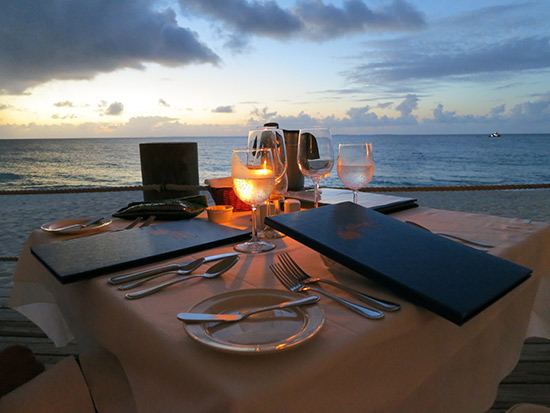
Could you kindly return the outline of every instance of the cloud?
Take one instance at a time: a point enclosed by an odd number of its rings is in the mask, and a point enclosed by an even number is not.
[[[418,107],[418,103],[419,99],[416,95],[412,94],[410,94],[406,96],[406,97],[396,108],[397,111],[400,112],[402,117],[405,117],[410,115],[412,111]]]
[[[412,50],[405,45],[401,45],[390,52],[382,52],[384,60],[364,64],[357,67],[350,73],[350,79],[361,82],[376,83],[385,83],[423,79],[459,78],[472,79],[479,74],[502,73],[550,68],[550,36],[538,38],[509,39],[500,43],[495,43],[469,50],[460,50],[448,44],[445,51],[435,51],[430,45]]]
[[[166,107],[170,107],[170,106],[165,100],[161,98],[158,102],[160,106]]]
[[[425,26],[424,16],[410,4],[403,0],[393,0],[376,9],[371,9],[362,0],[346,0],[341,7],[319,0],[299,0],[294,8],[283,8],[275,1],[235,0],[178,0],[183,12],[213,20],[232,35],[229,46],[242,48],[250,36],[256,36],[283,39],[299,36],[317,41],[325,41],[351,34],[375,32],[400,32],[420,29]]]
[[[531,100],[516,105],[507,112],[502,106],[497,106],[484,115],[460,115],[453,111],[445,110],[443,104],[439,104],[434,108],[430,117],[422,118],[407,113],[415,99],[405,95],[400,104],[404,110],[397,116],[377,115],[372,106],[354,107],[349,109],[344,116],[315,116],[302,111],[298,115],[284,116],[266,108],[253,110],[249,119],[245,124],[232,125],[224,124],[188,124],[176,118],[153,116],[132,117],[129,121],[120,123],[106,122],[74,124],[70,123],[62,123],[54,125],[28,124],[0,124],[0,138],[95,137],[214,136],[245,136],[249,128],[263,125],[267,121],[278,122],[284,129],[299,129],[304,126],[329,126],[335,134],[396,133],[404,134],[419,133],[453,133],[458,130],[462,133],[489,133],[496,129],[506,133],[548,133],[547,120],[550,115],[550,91]]]
[[[228,105],[226,106],[218,106],[217,108],[213,109],[212,110],[213,113],[233,113],[234,111],[234,110],[233,106]]]
[[[237,32],[243,34],[248,34],[276,38],[286,38],[290,37],[298,32],[302,29],[302,23],[299,18],[288,10],[284,10],[274,1],[268,1],[262,2],[258,1],[236,0],[212,0],[208,1],[198,0],[180,0],[179,3],[182,9],[188,13],[201,16],[221,22],[229,31]]]
[[[550,67],[550,37],[547,23],[548,13],[540,9],[541,3],[532,2],[527,3],[476,9],[462,15],[430,22],[424,31],[381,40],[366,42],[361,63],[344,73],[347,80],[355,84],[381,85],[385,88],[396,88],[400,85],[409,87],[414,80],[418,90],[431,82],[432,86],[444,81],[463,81],[484,82],[513,77],[519,73],[547,71]]]
[[[124,105],[122,103],[118,102],[113,102],[115,103],[110,104],[107,109],[106,108],[105,114],[111,116],[117,116],[121,115],[124,109]]]
[[[326,40],[356,33],[381,32],[396,32],[416,30],[423,28],[425,24],[423,15],[408,3],[402,0],[394,0],[389,4],[376,9],[370,9],[362,0],[346,0],[341,9],[331,4],[326,4],[322,1],[303,0],[298,2],[294,12],[304,23],[305,28],[304,35],[315,40]]]
[[[70,108],[74,107],[73,103],[70,101],[65,101],[61,102],[58,102],[54,103],[54,106],[57,107],[66,107]]]
[[[174,11],[170,8],[159,11],[153,10],[154,0],[83,0],[61,1],[46,0],[37,2],[30,0],[18,0],[3,4],[0,16],[0,90],[19,93],[32,86],[54,79],[89,79],[100,73],[113,71],[122,68],[143,69],[143,62],[156,62],[163,65],[172,66],[200,63],[217,64],[221,58],[199,40],[197,34],[178,25]]]

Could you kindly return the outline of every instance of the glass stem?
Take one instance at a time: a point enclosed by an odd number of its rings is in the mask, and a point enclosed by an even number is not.
[[[357,190],[353,190],[353,203],[357,204],[358,202],[358,192]]]
[[[314,180],[315,190],[315,194],[314,198],[315,202],[315,208],[318,208],[319,200],[319,180],[317,179],[318,180]]]
[[[257,237],[257,232],[256,228],[257,222],[257,209],[256,205],[252,205],[251,207],[252,211],[252,227],[251,229],[252,237],[250,241],[252,242],[256,242],[258,240]]]

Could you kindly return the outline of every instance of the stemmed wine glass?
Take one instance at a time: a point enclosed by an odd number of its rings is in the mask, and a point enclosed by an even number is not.
[[[275,184],[275,169],[273,159],[273,153],[271,149],[233,149],[231,173],[233,180],[233,188],[238,198],[245,203],[251,206],[252,210],[252,237],[249,241],[239,244],[234,247],[236,251],[247,253],[258,253],[274,249],[275,245],[258,239],[256,228],[256,209],[259,204],[266,201],[273,191]]]
[[[328,128],[310,128],[306,129],[301,129],[299,133],[297,154],[298,166],[303,175],[307,176],[313,181],[315,188],[315,207],[318,208],[319,194],[319,181],[329,175],[333,167],[334,159],[331,133]]]
[[[248,140],[248,149],[267,149],[272,150],[273,154],[275,177],[275,187],[269,198],[275,206],[275,214],[280,213],[280,202],[287,190],[288,182],[286,178],[287,162],[286,150],[283,131],[274,125],[266,124],[263,128],[259,128],[249,131]],[[269,227],[265,227],[263,231],[263,237],[268,238],[279,238],[282,236],[276,231]],[[271,208],[268,202],[267,209],[267,214],[269,217]]]
[[[339,145],[337,164],[337,172],[340,180],[345,186],[353,191],[353,202],[358,204],[358,189],[365,187],[371,180],[374,174],[374,163],[371,143],[351,144],[343,143]]]

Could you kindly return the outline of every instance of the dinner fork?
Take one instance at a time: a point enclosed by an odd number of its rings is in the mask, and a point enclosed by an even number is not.
[[[296,262],[292,258],[287,252],[277,255],[282,266],[287,272],[290,275],[302,284],[319,283],[325,283],[333,286],[352,294],[356,296],[361,300],[381,310],[390,311],[395,311],[401,308],[399,304],[383,300],[358,291],[339,283],[333,281],[329,279],[313,278],[300,268]]]
[[[283,268],[281,264],[272,264],[270,267],[271,271],[275,274],[276,278],[289,290],[295,292],[304,292],[311,290],[324,295],[334,300],[362,316],[371,319],[380,319],[384,317],[384,313],[380,311],[364,307],[334,295],[320,288],[303,285],[297,281]]]
[[[146,227],[150,225],[156,218],[156,216],[152,215],[150,215],[140,226],[140,228]]]

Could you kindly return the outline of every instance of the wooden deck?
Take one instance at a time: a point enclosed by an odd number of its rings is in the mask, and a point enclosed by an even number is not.
[[[534,403],[550,407],[550,341],[541,339],[530,339],[525,342],[520,361],[513,372],[501,382],[497,399],[489,412],[504,412],[513,405],[519,403]],[[12,286],[11,277],[15,263],[11,262],[0,262],[0,350],[14,344],[26,345],[32,350],[39,360],[47,366],[56,364],[57,362],[70,355],[77,354],[77,346],[74,342],[64,348],[56,348],[41,330],[19,313],[7,307],[7,301],[10,295]]]

